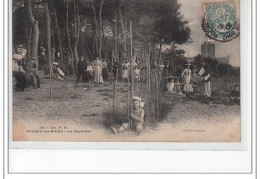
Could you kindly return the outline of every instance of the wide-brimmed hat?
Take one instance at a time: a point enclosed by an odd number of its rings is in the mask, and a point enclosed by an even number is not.
[[[135,96],[131,99],[134,101],[137,101],[141,102],[141,98],[139,97]]]
[[[53,62],[53,65],[59,65],[59,63],[57,62]]]

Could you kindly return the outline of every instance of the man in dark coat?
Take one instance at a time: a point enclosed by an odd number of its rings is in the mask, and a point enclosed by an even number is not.
[[[87,67],[86,60],[85,62],[84,57],[81,57],[78,63],[78,71],[77,78],[77,82],[78,84],[82,75],[82,81],[83,79],[83,78],[85,71]]]
[[[28,87],[33,86],[33,82],[29,76],[23,72],[19,71],[13,71],[13,77],[14,77],[16,81],[16,85],[15,85],[20,91],[24,91],[24,89]]]
[[[35,89],[40,88],[41,81],[39,76],[38,73],[38,68],[35,61],[35,57],[32,57],[32,59],[30,63],[28,62],[26,62],[25,67],[26,74],[30,77],[33,83],[33,86]]]

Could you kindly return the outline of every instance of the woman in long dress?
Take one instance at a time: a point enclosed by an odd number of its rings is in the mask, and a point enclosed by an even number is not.
[[[190,65],[189,63],[185,65],[186,67],[182,73],[182,76],[184,83],[183,91],[186,92],[193,92],[193,88],[191,84],[190,85],[191,75],[192,73],[190,69]]]
[[[102,75],[102,62],[98,57],[94,62],[94,82],[97,83],[101,84],[104,83]]]

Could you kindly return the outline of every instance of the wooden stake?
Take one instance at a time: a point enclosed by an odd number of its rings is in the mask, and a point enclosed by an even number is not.
[[[115,110],[115,104],[116,90],[116,86],[118,78],[118,70],[117,68],[116,74],[116,78],[114,82],[114,86],[113,95],[113,113]]]
[[[130,68],[130,73],[131,79],[130,77],[131,81],[131,100],[130,104],[131,102],[130,107],[131,105],[130,115],[131,116],[133,109],[132,100],[134,93],[133,91],[134,87],[134,83],[133,70],[132,65],[133,67],[132,61],[133,63],[133,58],[132,43],[132,21],[130,21],[130,50],[131,54],[129,55],[131,55]],[[132,121],[131,117],[130,117],[131,121],[130,119],[130,129],[132,126]]]

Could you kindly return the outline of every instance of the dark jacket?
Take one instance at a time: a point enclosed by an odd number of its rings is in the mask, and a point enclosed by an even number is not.
[[[78,63],[78,72],[80,73],[84,73],[84,72],[87,67],[86,61],[85,60],[81,61],[81,59]]]

